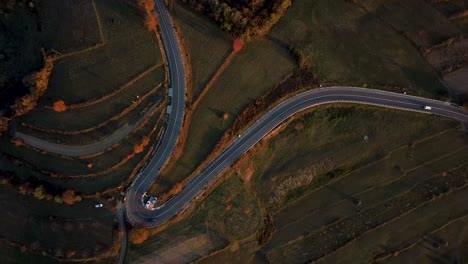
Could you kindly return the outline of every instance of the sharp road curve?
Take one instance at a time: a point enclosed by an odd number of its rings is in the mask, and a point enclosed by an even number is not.
[[[141,171],[127,191],[126,213],[128,221],[136,226],[154,227],[160,225],[174,216],[189,204],[199,194],[219,175],[259,141],[268,134],[276,127],[293,115],[309,108],[323,104],[338,103],[353,103],[378,106],[445,116],[459,121],[463,123],[468,123],[468,112],[459,107],[454,106],[449,103],[430,99],[383,91],[351,87],[327,87],[304,92],[286,100],[269,111],[244,132],[240,137],[235,140],[197,176],[184,186],[183,190],[164,205],[155,210],[147,210],[142,203],[142,196],[157,176],[170,155],[174,147],[181,128],[183,116],[185,92],[184,71],[180,50],[166,9],[161,0],[156,2],[157,10],[171,77],[171,86],[174,90],[172,101],[172,111],[169,116],[167,128],[163,137],[147,165]],[[430,106],[432,110],[425,110],[425,106]]]

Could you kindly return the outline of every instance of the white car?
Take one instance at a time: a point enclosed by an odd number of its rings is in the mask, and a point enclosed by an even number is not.
[[[99,208],[103,207],[103,204],[101,203],[98,204],[97,205],[96,203],[95,208]]]
[[[424,106],[424,109],[427,110],[432,110],[432,107],[428,106]]]

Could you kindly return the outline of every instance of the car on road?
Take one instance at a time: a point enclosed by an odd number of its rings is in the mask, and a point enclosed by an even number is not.
[[[95,208],[99,208],[103,207],[103,204],[101,203],[98,204],[97,205],[96,203]]]
[[[424,109],[427,110],[432,110],[432,107],[428,106],[424,106]]]

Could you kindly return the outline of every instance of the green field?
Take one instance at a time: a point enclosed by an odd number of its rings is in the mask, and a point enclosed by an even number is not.
[[[338,84],[373,87],[374,86],[394,86],[408,88],[421,95],[435,97],[446,93],[445,89],[438,79],[437,75],[423,59],[417,50],[404,37],[374,15],[367,12],[356,5],[344,0],[331,1],[323,0],[313,1],[297,0],[289,9],[284,16],[272,30],[271,37],[296,50],[304,56],[312,67],[315,75],[322,81]]]
[[[187,218],[165,230],[153,236],[142,245],[132,245],[129,249],[128,257],[131,263],[141,263],[152,258],[157,258],[163,262],[167,261],[172,263],[177,262],[183,262],[185,263],[193,261],[215,249],[226,246],[229,242],[233,242],[244,238],[248,236],[258,228],[260,219],[258,207],[255,201],[244,188],[242,182],[232,173],[227,180],[214,191],[202,202],[196,207],[196,211]],[[252,210],[248,215],[246,209]],[[231,209],[226,209],[229,205]]]
[[[192,97],[196,98],[200,93],[221,64],[231,51],[231,38],[228,34],[224,32],[208,18],[196,12],[191,11],[188,7],[178,1],[174,1],[172,12],[181,34],[186,45],[191,64],[192,72]]]
[[[253,102],[260,96],[266,93],[282,81],[295,67],[294,60],[288,52],[269,40],[262,40],[250,44],[240,53],[235,57],[210,90],[202,100],[193,114],[182,157],[174,164],[169,166],[171,169],[158,178],[152,190],[157,192],[166,190],[175,183],[184,179],[206,158],[223,134],[232,124],[236,116],[249,104]],[[222,117],[223,113],[229,114],[229,118],[224,121]],[[243,76],[239,79],[239,73],[243,71]]]

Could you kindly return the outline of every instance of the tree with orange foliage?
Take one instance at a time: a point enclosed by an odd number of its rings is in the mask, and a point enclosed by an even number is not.
[[[145,26],[147,30],[151,31],[155,31],[157,26],[157,21],[155,15],[153,15],[147,14],[145,17]]]
[[[0,136],[1,134],[1,133],[7,131],[9,126],[10,120],[11,122],[11,119],[7,117],[0,116]]]
[[[142,228],[136,228],[130,230],[129,235],[128,237],[130,242],[134,244],[141,244],[148,239],[149,235],[149,233],[148,229]]]
[[[146,135],[139,144],[134,145],[134,154],[137,154],[143,152],[144,148],[149,144],[150,140]]]
[[[234,40],[232,44],[232,47],[234,52],[239,52],[244,46],[244,41],[242,39],[238,38],[234,39]]]
[[[176,195],[180,193],[183,189],[183,184],[181,183],[177,183],[174,187],[170,192],[172,195]]]
[[[66,190],[62,195],[62,199],[64,203],[68,205],[72,205],[77,202],[81,201],[81,196],[77,195],[75,191],[73,190]]]
[[[53,105],[53,110],[56,112],[63,112],[67,110],[67,107],[64,101],[62,100],[57,100],[59,101],[55,101]]]
[[[155,6],[155,2],[152,0],[139,0],[138,2],[138,6],[148,13],[153,11]]]

